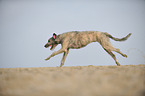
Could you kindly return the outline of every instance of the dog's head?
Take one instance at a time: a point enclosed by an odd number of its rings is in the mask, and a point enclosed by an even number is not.
[[[51,47],[50,50],[54,49],[54,48],[59,44],[55,41],[57,36],[54,32],[53,35],[48,41],[45,45],[44,47],[46,48]]]

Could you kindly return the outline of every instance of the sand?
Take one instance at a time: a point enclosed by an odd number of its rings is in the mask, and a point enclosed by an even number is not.
[[[145,96],[145,65],[134,65],[112,66],[95,66],[89,65],[91,66],[87,66],[65,67],[54,67],[26,68],[0,68],[0,96]]]

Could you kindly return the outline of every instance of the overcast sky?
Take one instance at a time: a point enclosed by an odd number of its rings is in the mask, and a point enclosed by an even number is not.
[[[145,64],[145,4],[145,0],[0,0],[0,68],[28,67],[54,67],[59,66],[62,58],[63,54],[60,54],[52,58],[48,61],[43,60],[46,58],[53,52],[58,50],[62,47],[60,45],[55,48],[55,50],[51,51],[49,49],[44,48],[45,43],[47,43],[48,39],[52,36],[53,32],[60,34],[64,32],[75,31],[87,31],[91,30],[98,31],[107,32],[111,34],[115,37],[121,38],[125,36],[129,33],[132,33],[131,37],[127,41],[119,42],[111,40],[112,43],[115,48],[119,48],[122,52],[128,55],[128,58],[124,58],[119,54],[114,52],[117,58],[121,65],[127,65],[134,64],[132,65],[141,64]],[[80,49],[71,49],[65,62],[64,66],[84,66],[93,65],[97,66],[102,65],[116,65],[114,61],[111,56],[106,53],[100,45],[96,42],[97,43],[92,43],[85,47]]]

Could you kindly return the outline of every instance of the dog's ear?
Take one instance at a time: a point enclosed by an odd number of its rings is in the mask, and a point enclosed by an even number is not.
[[[53,38],[56,39],[56,35],[57,34],[53,33]]]

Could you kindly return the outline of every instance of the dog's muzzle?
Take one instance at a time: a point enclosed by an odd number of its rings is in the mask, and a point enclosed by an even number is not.
[[[49,46],[49,44],[44,45],[45,48],[48,48]]]

